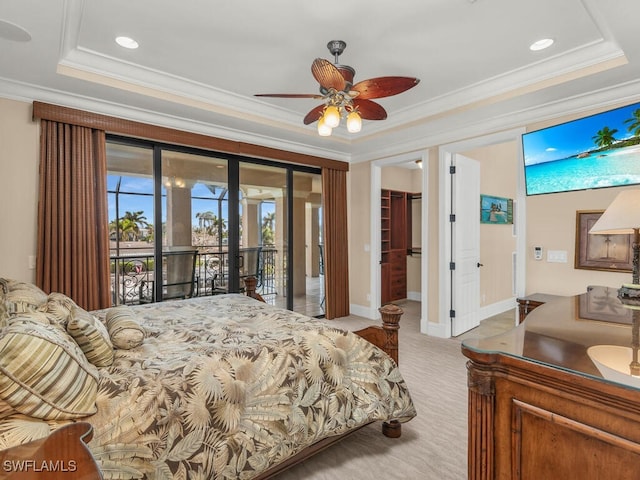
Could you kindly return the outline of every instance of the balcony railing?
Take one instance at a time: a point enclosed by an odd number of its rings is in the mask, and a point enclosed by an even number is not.
[[[132,248],[127,254],[110,256],[112,305],[128,305],[141,303],[141,296],[144,285],[149,285],[155,278],[154,257],[151,253],[135,253]],[[228,264],[228,251],[219,252],[205,252],[197,254],[194,276],[194,296],[204,296],[216,294],[226,291],[229,271]],[[276,282],[276,270],[278,251],[271,247],[264,247],[259,250],[258,270],[256,274],[258,281],[257,292],[264,296],[277,295]],[[242,252],[250,249],[240,249],[240,258],[244,257]]]

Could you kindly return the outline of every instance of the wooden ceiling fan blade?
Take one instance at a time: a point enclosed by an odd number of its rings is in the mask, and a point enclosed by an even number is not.
[[[327,90],[332,88],[338,91],[341,91],[345,89],[346,85],[345,79],[337,68],[330,62],[324,59],[318,58],[312,62],[311,70],[314,77],[321,87]]]
[[[383,107],[379,104],[370,100],[366,99],[362,99],[359,97],[353,100],[353,104],[357,109],[362,119],[373,120],[383,120],[387,118],[387,113]]]
[[[264,97],[287,98],[306,98],[319,99],[323,98],[322,95],[316,94],[254,94],[254,96],[259,97]]]
[[[325,108],[325,104],[321,104],[310,111],[304,118],[304,124],[307,125],[312,123],[320,119],[321,118]]]
[[[381,98],[396,95],[405,91],[415,86],[419,83],[419,79],[412,77],[407,77],[392,76],[388,77],[381,77],[369,79],[357,83],[350,89],[359,92],[358,99],[368,99]]]

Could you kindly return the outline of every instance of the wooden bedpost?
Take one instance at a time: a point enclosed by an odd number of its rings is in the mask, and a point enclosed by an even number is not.
[[[399,343],[398,339],[399,321],[404,312],[400,307],[394,304],[388,304],[381,307],[379,311],[381,314],[383,325],[382,327],[386,334],[385,349],[398,365],[399,362]]]
[[[366,340],[375,345],[384,351],[398,364],[399,358],[398,337],[399,323],[400,319],[404,312],[400,307],[394,304],[387,304],[378,309],[382,317],[382,327],[376,326],[368,327],[364,329],[354,332]],[[392,438],[397,438],[401,436],[401,423],[396,420],[392,420],[387,422],[383,422],[382,429],[382,433],[386,436]]]
[[[382,327],[376,326],[368,327],[364,329],[354,332],[368,341],[372,343],[384,351],[398,364],[399,358],[398,338],[399,322],[404,310],[394,304],[388,304],[381,307],[379,311],[382,317]]]
[[[245,287],[245,292],[246,296],[248,296],[258,300],[266,303],[262,296],[256,292],[257,278],[252,276],[250,276],[243,279]]]

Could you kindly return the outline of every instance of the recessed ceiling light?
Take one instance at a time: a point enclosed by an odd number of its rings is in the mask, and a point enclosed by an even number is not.
[[[116,37],[115,41],[121,46],[125,48],[131,49],[135,49],[139,47],[139,46],[138,42],[133,39],[129,37],[123,36],[118,36],[120,37]]]
[[[530,45],[530,50],[535,51],[537,51],[545,49],[551,46],[554,42],[554,40],[550,38],[546,38],[537,41]]]

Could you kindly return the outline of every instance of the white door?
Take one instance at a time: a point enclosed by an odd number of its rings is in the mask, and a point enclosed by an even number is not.
[[[480,289],[480,186],[480,166],[478,161],[456,154],[454,158],[455,172],[452,176],[452,212],[455,216],[455,220],[452,224],[452,267],[451,271],[452,279],[451,305],[452,315],[452,335],[457,336],[479,325]]]

